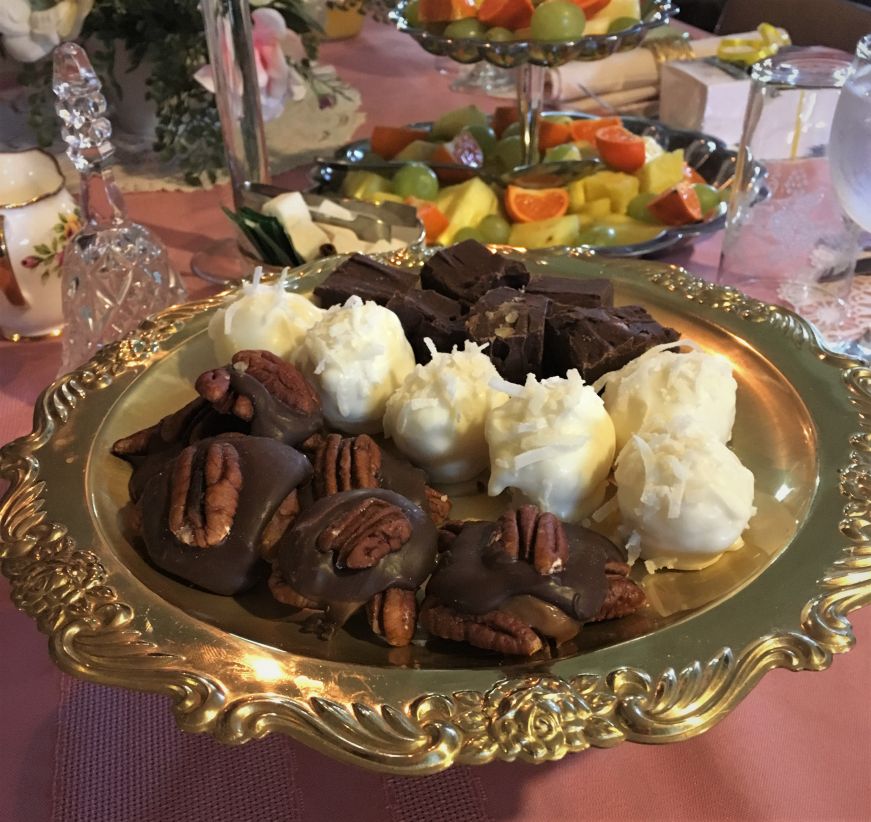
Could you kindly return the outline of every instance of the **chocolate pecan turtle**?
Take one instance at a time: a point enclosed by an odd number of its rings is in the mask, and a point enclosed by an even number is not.
[[[408,499],[394,492],[382,489],[359,489],[339,492],[322,498],[302,512],[280,542],[270,587],[278,600],[302,609],[308,615],[318,612],[321,635],[328,636],[358,610],[366,606],[370,624],[392,646],[408,645],[412,638],[417,618],[416,591],[429,575],[435,563],[437,530],[425,512]]]
[[[308,480],[311,474],[310,464],[300,452],[275,440],[233,434],[200,441],[185,448],[148,479],[139,502],[141,513],[141,535],[148,556],[160,569],[217,594],[232,595],[248,589],[268,572],[268,565],[262,558],[296,517],[295,495],[297,487]]]
[[[299,444],[323,426],[323,419],[320,400],[314,388],[297,368],[269,351],[243,350],[235,353],[229,365],[201,373],[195,384],[196,391],[219,413],[233,416],[248,424],[247,433],[277,439],[290,445]]]
[[[130,481],[130,496],[136,502],[149,478],[188,446],[200,440],[236,431],[271,438],[294,446],[321,428],[323,421],[318,397],[311,385],[295,367],[267,351],[240,351],[235,354],[230,365],[205,372],[197,378],[196,387],[200,397],[156,423],[119,440],[112,446],[112,453],[133,465],[134,471]]]
[[[427,485],[424,472],[404,460],[400,460],[383,451],[373,438],[365,434],[347,437],[334,433],[314,437],[304,444],[303,449],[312,462],[314,471],[312,490],[315,499],[350,490],[381,488],[401,493],[428,512],[436,526],[441,526],[450,514],[451,503],[448,496]]]
[[[427,596],[420,615],[420,623],[433,635],[505,654],[529,656],[543,649],[546,644],[560,645],[576,636],[584,623],[626,615],[637,610],[644,603],[644,592],[627,576],[629,570],[617,546],[599,534],[576,525],[567,525],[530,504],[505,514],[496,522],[472,522],[459,526],[453,523],[442,531],[443,548],[437,568],[427,586]]]

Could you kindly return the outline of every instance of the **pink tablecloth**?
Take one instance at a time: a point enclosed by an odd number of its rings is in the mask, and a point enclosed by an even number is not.
[[[6,582],[0,580],[0,645],[5,651],[0,673],[0,821],[113,822],[336,820],[419,822],[450,820],[683,819],[871,819],[871,717],[867,697],[871,676],[871,608],[853,615],[859,646],[823,673],[770,673],[731,716],[705,735],[678,745],[651,748],[626,743],[612,751],[594,751],[541,767],[499,764],[474,769],[460,768],[424,780],[384,777],[335,763],[287,739],[276,737],[238,749],[222,747],[208,738],[183,734],[174,727],[167,699],[83,683],[60,674],[48,658],[45,638],[10,604]],[[373,121],[399,122],[430,118],[434,111],[447,108],[446,80],[432,73],[432,59],[410,41],[369,25],[360,41],[327,46],[326,58],[363,91],[364,106]],[[192,250],[228,232],[216,206],[226,190],[188,194],[142,194],[129,197],[133,217],[154,226],[170,245],[176,267],[187,271]],[[33,401],[58,368],[59,344],[43,342],[22,346],[0,344],[0,443],[28,432]],[[673,258],[700,274],[711,275],[718,256],[717,238]],[[203,283],[187,278],[193,297],[206,292]],[[397,70],[404,74],[400,91]]]

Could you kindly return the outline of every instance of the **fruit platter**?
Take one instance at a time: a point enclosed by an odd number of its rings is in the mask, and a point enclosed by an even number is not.
[[[572,60],[599,60],[615,52],[639,47],[649,30],[667,23],[676,9],[668,0],[645,0],[643,5],[637,0],[547,0],[537,3],[527,0],[490,0],[480,6],[472,0],[401,0],[390,16],[399,29],[413,37],[425,50],[437,55],[445,55],[458,62],[471,63],[484,59],[503,68],[517,67],[517,106],[522,126],[520,134],[524,163],[531,164],[536,153],[536,133],[544,98],[544,67],[555,67]]]
[[[521,167],[522,150],[515,109],[502,106],[490,117],[471,105],[447,113],[433,123],[420,123],[405,127],[375,125],[370,139],[352,143],[339,150],[332,160],[322,160],[315,173],[320,189],[375,203],[408,203],[416,206],[430,245],[443,245],[466,239],[536,249],[558,246],[581,247],[605,254],[636,256],[649,254],[722,228],[737,155],[718,140],[695,132],[672,129],[643,118],[594,117],[560,112],[545,113],[538,126],[542,160],[533,167]]]
[[[638,47],[649,29],[667,23],[676,8],[667,0],[550,0],[543,2],[528,0],[486,0],[480,4],[470,0],[401,0],[390,16],[399,29],[413,37],[426,51],[439,56],[447,56],[460,63],[472,63],[484,59],[502,68],[513,68],[527,63],[539,66],[555,66],[571,60],[599,60],[617,51]]]
[[[246,283],[212,299],[171,308],[48,389],[36,408],[35,433],[2,449],[0,464],[11,481],[0,537],[22,547],[6,568],[23,608],[41,622],[63,669],[92,680],[173,695],[180,726],[235,744],[281,730],[336,757],[390,772],[426,774],[456,763],[554,759],[589,746],[684,740],[716,724],[773,666],[819,668],[842,641],[843,616],[867,595],[867,581],[849,565],[838,471],[850,482],[850,439],[869,400],[853,361],[826,353],[802,319],[660,264],[553,253],[493,253],[469,239],[449,249],[317,260],[289,277]],[[45,610],[39,581],[69,574],[81,590],[60,615]],[[777,418],[776,437],[763,423]]]

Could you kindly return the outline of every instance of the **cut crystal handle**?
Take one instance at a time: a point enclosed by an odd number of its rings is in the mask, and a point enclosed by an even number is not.
[[[110,140],[112,131],[110,122],[104,115],[106,111],[106,101],[101,91],[102,86],[85,51],[75,43],[68,42],[60,45],[54,51],[52,88],[56,97],[56,111],[62,122],[62,136],[67,145],[67,154],[77,169],[81,172],[95,165],[102,165],[114,155],[114,148]]]

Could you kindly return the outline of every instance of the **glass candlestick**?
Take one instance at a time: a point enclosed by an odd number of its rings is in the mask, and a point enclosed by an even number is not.
[[[55,48],[53,90],[56,96],[56,111],[62,122],[62,136],[67,145],[67,154],[81,177],[80,197],[84,223],[82,229],[66,245],[61,269],[64,321],[63,349],[61,373],[65,373],[85,361],[103,346],[120,338],[134,329],[148,315],[186,299],[186,293],[170,264],[165,246],[149,229],[128,219],[122,196],[115,183],[112,171],[114,148],[110,140],[111,126],[105,115],[106,105],[100,83],[84,50],[74,43],[65,43]]]

